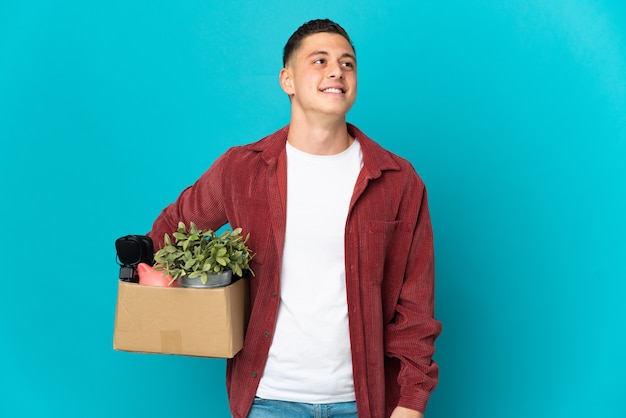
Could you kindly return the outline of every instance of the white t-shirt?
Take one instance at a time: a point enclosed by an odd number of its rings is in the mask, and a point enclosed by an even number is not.
[[[317,403],[347,402],[355,400],[348,322],[345,278],[344,233],[349,206],[357,178],[362,166],[362,155],[359,143],[355,140],[349,148],[340,154],[325,156],[306,154],[287,143],[287,209],[285,241],[281,274],[281,298],[276,328],[265,369],[256,394],[262,398],[296,402]]]

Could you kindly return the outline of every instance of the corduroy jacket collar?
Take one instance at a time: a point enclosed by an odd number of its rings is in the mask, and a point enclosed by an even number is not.
[[[353,136],[358,139],[362,149],[364,170],[367,174],[368,178],[372,179],[380,177],[382,171],[389,170],[398,170],[401,168],[394,159],[391,153],[384,149],[374,141],[368,137],[354,125],[347,123],[348,132]],[[263,153],[263,159],[270,165],[276,165],[279,157],[285,146],[289,129],[289,124],[274,133],[256,142],[249,145],[250,149]]]

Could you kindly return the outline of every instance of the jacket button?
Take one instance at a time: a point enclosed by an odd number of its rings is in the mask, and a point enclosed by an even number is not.
[[[277,292],[275,291],[273,291],[271,295],[273,296],[271,297],[276,297],[277,296]]]
[[[257,376],[257,372],[255,371],[254,371],[251,373],[251,377],[254,378],[258,377]]]
[[[269,332],[265,332],[264,335],[265,338],[269,338],[271,334]]]

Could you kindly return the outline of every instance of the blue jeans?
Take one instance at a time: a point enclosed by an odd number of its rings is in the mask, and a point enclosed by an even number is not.
[[[347,418],[357,418],[356,402],[344,402],[325,404],[314,404],[290,402],[263,399],[256,397],[249,414],[247,418]]]

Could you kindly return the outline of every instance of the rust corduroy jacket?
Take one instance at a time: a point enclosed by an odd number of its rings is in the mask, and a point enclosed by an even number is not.
[[[348,125],[349,132],[360,141],[364,164],[355,186],[345,227],[345,263],[350,339],[353,361],[354,384],[359,417],[388,418],[396,405],[423,411],[438,379],[438,367],[432,359],[435,339],[441,331],[441,325],[434,317],[434,276],[433,239],[425,186],[409,162],[385,150],[352,125]],[[250,234],[249,246],[257,254],[251,263],[256,276],[250,279],[252,309],[243,349],[227,365],[227,385],[231,410],[234,418],[245,418],[252,404],[272,340],[280,298],[280,271],[285,228],[286,171],[285,146],[289,125],[255,143],[231,148],[214,163],[195,184],[184,190],[176,201],[163,210],[149,234],[158,246],[163,240],[163,234],[175,231],[179,221],[194,222],[201,228],[217,229],[227,223]],[[310,269],[323,260],[311,260],[311,264],[303,267]]]

